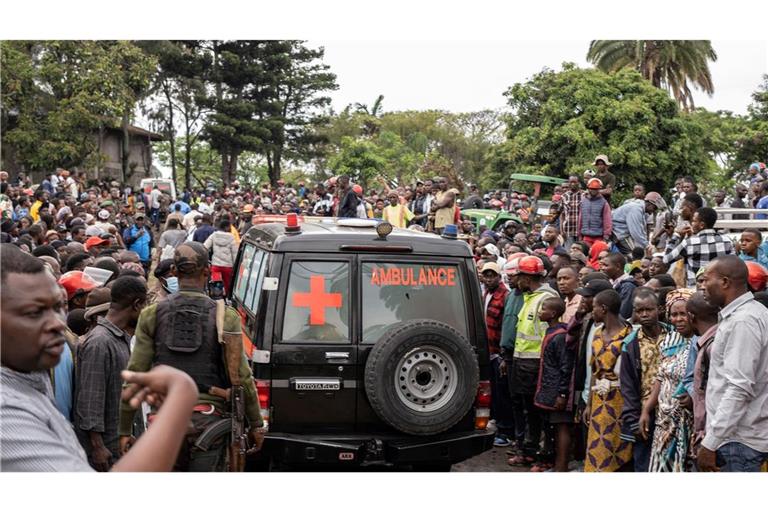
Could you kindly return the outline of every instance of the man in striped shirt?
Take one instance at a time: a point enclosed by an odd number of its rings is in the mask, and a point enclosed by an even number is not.
[[[668,242],[663,262],[668,265],[680,259],[684,261],[686,268],[686,282],[688,287],[696,285],[696,275],[700,268],[704,267],[711,261],[720,256],[734,254],[734,248],[730,239],[715,232],[714,227],[717,220],[717,214],[714,209],[707,207],[700,207],[695,213],[691,222],[690,235],[681,240],[681,236],[685,236],[689,232],[687,228],[680,233],[676,232]]]

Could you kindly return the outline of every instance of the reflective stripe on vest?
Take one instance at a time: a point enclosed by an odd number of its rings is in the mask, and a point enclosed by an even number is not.
[[[524,304],[518,316],[517,332],[515,344],[515,357],[526,358],[540,358],[541,346],[546,331],[547,323],[541,322],[538,318],[539,307],[543,300],[549,296],[557,296],[553,292],[545,291],[543,293],[530,294],[535,296],[524,299]]]

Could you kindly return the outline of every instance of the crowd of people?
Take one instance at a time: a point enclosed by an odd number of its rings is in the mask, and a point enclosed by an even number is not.
[[[639,184],[633,188],[633,197],[618,205],[613,198],[616,180],[606,155],[597,156],[594,169],[568,179],[567,190],[555,190],[549,219],[531,229],[510,221],[497,233],[486,229],[476,244],[476,259],[485,299],[487,333],[492,355],[492,414],[497,430],[495,446],[510,447],[508,464],[536,471],[565,471],[581,468],[588,472],[759,471],[768,458],[768,261],[768,244],[760,230],[749,227],[737,234],[720,233],[714,226],[722,214],[707,205],[692,177],[680,178],[668,200]],[[761,163],[750,167],[752,197],[733,207],[763,207],[768,185]],[[723,191],[715,191],[711,200],[716,207],[725,208]],[[740,183],[735,188],[736,195],[748,188]]]
[[[3,425],[3,466],[19,469],[119,469],[130,453],[152,449],[152,436],[131,446],[148,421],[173,422],[173,408],[189,398],[183,378],[166,366],[154,366],[183,348],[157,353],[157,337],[184,338],[184,326],[160,320],[186,301],[204,309],[228,294],[241,237],[263,216],[293,213],[308,217],[378,218],[400,228],[431,232],[470,244],[482,287],[492,368],[492,416],[497,433],[494,445],[509,448],[509,464],[541,471],[566,471],[582,460],[584,471],[669,471],[758,470],[768,456],[768,323],[767,319],[768,243],[760,230],[747,228],[735,237],[715,230],[719,207],[768,209],[768,176],[762,163],[752,164],[747,182],[737,184],[732,198],[721,190],[704,199],[692,177],[679,178],[673,191],[646,191],[642,184],[634,185],[633,196],[619,205],[616,178],[607,155],[597,155],[592,169],[554,189],[548,216],[537,215],[537,198],[520,191],[480,192],[477,186],[462,187],[441,176],[398,187],[383,181],[367,193],[345,175],[309,186],[303,182],[251,188],[238,184],[183,191],[176,200],[156,187],[142,190],[59,169],[35,185],[28,176],[0,173],[3,253],[2,334],[3,414],[12,409],[19,417]],[[148,397],[170,412],[134,414],[121,403],[123,381],[139,383],[135,404]],[[204,417],[198,431],[223,404],[215,386],[202,390],[198,382],[193,419]],[[478,225],[462,210],[482,207],[517,215],[494,231]],[[257,449],[264,435],[253,383],[246,390],[249,431]],[[27,355],[23,340],[9,342],[37,322],[30,334],[40,338]],[[237,313],[227,310],[231,329],[240,332]],[[193,463],[185,468],[217,467],[218,461]],[[26,315],[48,318],[26,324]],[[243,359],[242,376],[251,375]]]

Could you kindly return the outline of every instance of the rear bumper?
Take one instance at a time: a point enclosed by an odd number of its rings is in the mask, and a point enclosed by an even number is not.
[[[424,437],[405,437],[361,435],[349,436],[326,436],[272,433],[267,434],[260,456],[268,456],[279,464],[296,465],[369,466],[389,466],[419,464],[454,464],[480,454],[492,448],[494,433],[490,431],[472,431]]]

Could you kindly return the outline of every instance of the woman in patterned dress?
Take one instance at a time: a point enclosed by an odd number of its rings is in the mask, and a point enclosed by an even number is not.
[[[674,325],[679,336],[667,336],[660,346],[660,360],[655,382],[646,407],[649,411],[656,407],[656,420],[649,468],[649,472],[684,472],[693,420],[692,412],[681,404],[679,398],[686,392],[682,382],[685,374],[693,331],[688,320],[686,305],[694,290],[682,288],[669,292],[666,299],[667,318]]]
[[[620,427],[619,423],[623,402],[619,387],[619,378],[616,368],[621,352],[623,340],[631,331],[631,326],[619,317],[621,301],[619,294],[613,290],[606,290],[597,294],[594,299],[593,316],[595,323],[604,323],[595,332],[592,345],[592,374],[589,403],[587,407],[588,421],[587,447],[584,472],[614,472],[632,460],[632,445],[628,442],[620,439]]]

